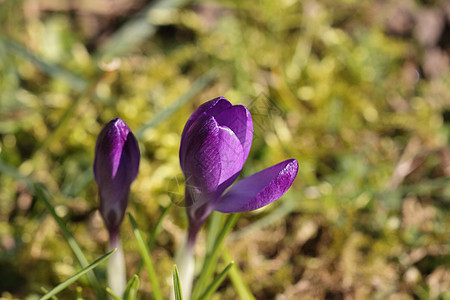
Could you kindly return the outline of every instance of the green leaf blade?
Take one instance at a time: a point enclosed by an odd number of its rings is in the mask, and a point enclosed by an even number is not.
[[[133,232],[135,236],[138,246],[140,252],[148,273],[149,279],[152,285],[154,297],[157,300],[163,300],[162,295],[160,291],[159,284],[155,269],[151,258],[149,254],[150,252],[134,219],[130,213],[128,213],[128,216],[133,229]]]
[[[137,298],[140,281],[139,276],[135,274],[129,281],[127,284],[127,286],[124,292],[123,300],[136,300]]]
[[[82,276],[99,265],[102,262],[111,256],[116,250],[117,249],[114,249],[96,260],[91,264],[81,270],[58,285],[49,292],[42,297],[41,296],[40,300],[44,300],[52,298],[54,296],[66,288],[71,284],[77,280]]]
[[[181,282],[179,278],[179,275],[178,270],[176,265],[174,265],[173,277],[173,281],[174,289],[175,300],[183,300],[181,287]]]
[[[213,281],[207,288],[199,299],[199,300],[203,300],[210,299],[211,295],[215,292],[223,281],[233,265],[234,265],[234,262],[230,262],[225,268]]]

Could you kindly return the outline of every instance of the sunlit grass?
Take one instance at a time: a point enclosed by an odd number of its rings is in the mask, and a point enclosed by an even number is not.
[[[87,261],[93,261],[107,251],[107,233],[98,214],[97,191],[92,176],[95,140],[102,127],[112,118],[121,117],[137,135],[142,156],[140,173],[131,189],[129,209],[149,246],[164,298],[168,297],[173,278],[173,256],[187,226],[185,211],[171,187],[181,173],[178,160],[179,139],[186,119],[200,103],[221,95],[235,104],[247,104],[255,124],[253,147],[242,173],[244,177],[290,156],[299,160],[300,172],[292,188],[281,200],[261,210],[241,215],[232,234],[225,239],[226,253],[216,257],[215,279],[233,257],[235,263],[212,299],[233,299],[248,289],[256,299],[313,299],[347,297],[384,299],[391,296],[420,299],[449,297],[449,156],[449,70],[444,68],[437,75],[426,70],[426,55],[431,48],[446,51],[442,43],[424,47],[414,30],[401,36],[390,33],[388,16],[397,8],[395,1],[383,3],[344,1],[261,1],[256,5],[240,1],[206,2],[161,1],[148,5],[139,0],[98,11],[84,3],[72,8],[49,0],[0,1],[0,225],[0,296],[7,299],[43,296],[41,287],[53,288],[81,269],[69,245],[33,185],[42,183],[52,197],[54,211],[75,238]],[[129,280],[141,269],[141,259],[131,226],[121,226]],[[84,277],[61,292],[61,299],[75,297],[79,286],[85,298],[96,299],[96,290]],[[139,272],[139,298],[146,299],[153,293],[146,272]],[[207,231],[201,232],[196,250],[201,255],[211,250]],[[105,283],[105,267],[101,265],[95,271],[102,287]],[[414,17],[421,16],[426,6],[414,2]],[[439,10],[439,2],[427,4]],[[159,223],[163,211],[168,215]],[[163,210],[174,202],[169,212]],[[244,280],[241,286],[232,281]]]

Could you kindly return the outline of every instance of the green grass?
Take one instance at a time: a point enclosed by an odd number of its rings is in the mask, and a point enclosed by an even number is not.
[[[288,299],[363,298],[449,299],[450,218],[449,141],[450,73],[445,66],[448,53],[443,31],[437,34],[441,39],[426,47],[419,36],[420,22],[400,33],[392,24],[399,7],[396,1],[261,1],[257,3],[236,1],[156,1],[149,4],[138,0],[111,6],[100,3],[95,10],[82,1],[77,7],[56,6],[55,1],[35,0],[27,1],[0,1],[0,218],[0,299],[33,299],[42,295],[41,287],[51,289],[83,269],[63,236],[72,235],[84,266],[107,252],[107,233],[98,213],[97,190],[92,174],[95,140],[102,127],[112,118],[121,117],[137,135],[142,156],[139,175],[132,187],[128,211],[133,215],[146,243],[151,246],[151,256],[164,299],[169,297],[173,275],[173,254],[188,223],[179,197],[171,189],[181,174],[178,159],[179,140],[185,121],[200,103],[221,95],[235,104],[247,105],[252,113],[255,131],[252,149],[241,176],[246,176],[287,158],[297,158],[301,167],[291,190],[276,203],[256,212],[241,214],[232,234],[223,241],[228,252],[215,258],[217,265],[210,282],[226,269],[231,257],[235,263],[211,299],[235,299],[238,293],[259,299]],[[96,300],[99,286],[106,287],[106,267],[100,264],[95,270],[97,285],[84,276],[57,295],[60,299],[82,297]],[[130,226],[124,222],[121,234],[127,263],[128,281],[139,272],[142,260]],[[443,10],[441,1],[413,2],[406,6],[416,21],[429,9]],[[138,299],[148,299],[153,292],[145,271],[131,283]],[[200,254],[211,250],[211,238],[205,230],[201,232],[196,250]],[[36,183],[51,195],[50,211],[34,188]],[[444,57],[434,56],[441,68],[429,68],[430,57],[438,52]],[[61,232],[55,220],[66,225]],[[218,232],[217,224],[207,227]],[[163,211],[173,201],[170,211]]]

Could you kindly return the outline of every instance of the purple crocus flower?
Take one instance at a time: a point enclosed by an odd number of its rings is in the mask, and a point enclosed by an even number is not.
[[[110,239],[117,240],[118,230],[123,219],[128,202],[128,198],[131,184],[137,176],[140,158],[140,154],[137,141],[130,129],[124,121],[119,118],[117,118],[110,121],[101,131],[96,142],[94,168],[94,176],[98,186],[100,202],[100,213],[110,234]]]
[[[209,101],[200,106],[189,118],[182,133],[180,151],[180,164],[186,180],[185,195],[185,201],[189,222],[189,232],[188,243],[193,244],[200,227],[213,210],[225,213],[244,212],[251,211],[262,207],[280,198],[291,186],[297,174],[298,168],[298,163],[294,158],[284,161],[250,176],[242,179],[229,188],[238,176],[249,154],[253,135],[253,126],[251,114],[245,106],[239,105],[234,106],[222,96]]]

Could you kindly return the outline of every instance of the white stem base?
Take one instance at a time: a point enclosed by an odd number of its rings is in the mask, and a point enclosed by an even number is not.
[[[179,273],[179,279],[180,277],[183,299],[186,300],[190,300],[191,296],[192,288],[194,277],[195,265],[193,249],[193,245],[189,245],[187,242],[187,238],[185,238],[176,253],[175,260]],[[173,290],[173,288],[171,293],[173,296],[171,299],[174,299]]]
[[[112,254],[108,261],[107,271],[108,285],[111,290],[120,298],[122,298],[127,284],[126,279],[126,268],[125,264],[124,253],[119,238],[116,243],[110,245],[111,250],[117,248],[116,252]]]

